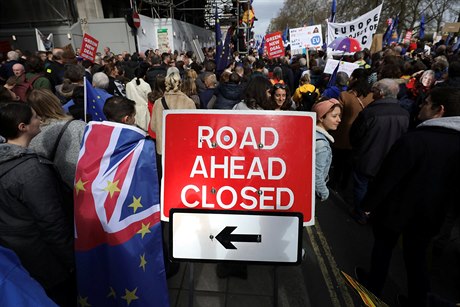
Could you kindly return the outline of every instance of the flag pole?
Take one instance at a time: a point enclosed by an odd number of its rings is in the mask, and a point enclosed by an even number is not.
[[[86,77],[85,75],[83,80],[84,82],[84,120],[86,124],[87,122],[87,90]]]

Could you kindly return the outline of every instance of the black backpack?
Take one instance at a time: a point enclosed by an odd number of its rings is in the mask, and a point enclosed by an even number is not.
[[[316,86],[315,86],[313,91],[311,92],[307,92],[302,94],[301,100],[297,109],[299,111],[311,111],[311,109],[313,105],[316,101],[318,97],[318,93],[316,91]]]

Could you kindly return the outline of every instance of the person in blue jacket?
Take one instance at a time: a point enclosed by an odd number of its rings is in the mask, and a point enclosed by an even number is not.
[[[332,160],[332,152],[330,144],[334,142],[334,138],[327,132],[330,130],[336,130],[341,121],[342,106],[338,100],[334,99],[330,99],[316,103],[311,110],[316,113],[317,117],[316,132],[316,147],[315,152],[316,156],[315,175],[315,194],[320,201],[325,201],[329,196],[329,191],[327,184],[329,177],[329,171]]]
[[[14,307],[18,306],[27,307],[33,307],[37,306],[46,307],[53,307],[57,306],[46,294],[41,285],[29,275],[29,273],[25,270],[16,254],[12,251],[4,247],[0,246],[0,306],[7,307]]]

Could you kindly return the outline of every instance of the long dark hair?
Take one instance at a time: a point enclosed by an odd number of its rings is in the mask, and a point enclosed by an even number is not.
[[[368,81],[369,74],[367,70],[366,69],[358,68],[353,71],[350,79],[349,86],[348,90],[351,90],[356,92],[358,97],[366,97],[370,92],[371,87]]]
[[[273,110],[276,108],[275,104],[267,95],[267,90],[271,90],[271,84],[269,80],[264,77],[260,76],[255,76],[249,83],[245,91],[245,96],[244,100],[249,109],[256,109],[259,107],[265,110]]]
[[[274,103],[276,107],[277,105],[277,104],[274,96],[277,89],[281,89],[285,91],[286,93],[286,98],[283,104],[283,105],[280,106],[280,110],[290,110],[292,105],[291,96],[289,88],[287,85],[278,83],[273,86],[271,90],[271,99]]]

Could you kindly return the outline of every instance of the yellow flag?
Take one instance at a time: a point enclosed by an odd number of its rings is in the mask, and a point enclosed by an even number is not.
[[[373,293],[368,290],[349,275],[342,271],[341,272],[350,286],[359,294],[364,304],[369,307],[388,307],[388,305],[375,296]]]

